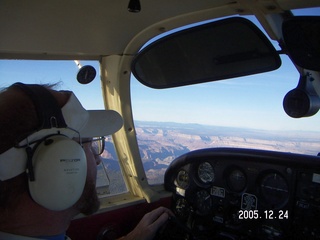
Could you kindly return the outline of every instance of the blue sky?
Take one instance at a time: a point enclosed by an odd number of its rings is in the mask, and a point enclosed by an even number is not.
[[[299,77],[298,72],[286,56],[282,56],[282,65],[280,69],[272,72],[234,79],[164,90],[156,90],[145,87],[133,78],[131,87],[134,115],[135,120],[164,121],[240,127],[276,130],[297,130],[320,131],[320,113],[310,118],[298,119],[293,119],[287,116],[282,107],[282,101],[285,94],[297,85]],[[0,60],[0,87],[5,87],[17,81],[28,83],[54,83],[62,81],[61,89],[73,90],[87,109],[103,109],[103,104],[99,76],[89,85],[77,84],[76,77],[78,69],[73,61],[52,62],[48,63],[33,61],[8,61]],[[98,63],[82,61],[82,65],[91,64],[99,71]],[[319,15],[320,7],[312,12],[307,12],[311,15]]]
[[[99,63],[94,61],[81,61],[81,65],[93,65],[97,71],[97,76],[92,83],[85,85],[79,84],[76,79],[78,68],[74,61],[52,61],[48,62],[42,61],[38,61],[4,60],[0,60],[0,87],[6,87],[14,82],[35,83],[39,84],[48,83],[56,83],[61,82],[59,89],[74,91],[83,104],[83,106],[89,109],[104,109],[99,78]]]

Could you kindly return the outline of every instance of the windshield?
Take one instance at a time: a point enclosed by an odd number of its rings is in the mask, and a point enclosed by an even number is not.
[[[296,119],[289,117],[283,109],[283,98],[289,91],[297,86],[299,78],[298,71],[286,55],[281,55],[282,66],[277,70],[270,72],[232,79],[161,90],[148,88],[132,77],[132,103],[138,142],[142,159],[147,177],[150,184],[163,183],[163,176],[167,167],[174,159],[182,154],[193,150],[206,148],[225,147],[260,149],[317,155],[320,149],[320,138],[319,113],[311,117]],[[274,46],[279,50],[278,43],[273,42]],[[257,22],[252,17],[252,21]]]

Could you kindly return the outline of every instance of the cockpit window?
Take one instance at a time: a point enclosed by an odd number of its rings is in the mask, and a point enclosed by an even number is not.
[[[320,150],[320,113],[310,117],[295,119],[288,116],[283,108],[283,99],[290,90],[296,87],[299,79],[299,73],[287,55],[281,55],[282,66],[277,70],[249,76],[176,88],[159,90],[146,87],[132,77],[132,103],[138,142],[141,156],[149,183],[154,184],[163,183],[163,175],[169,164],[177,157],[187,152],[198,149],[221,147],[230,147],[269,150],[317,155]],[[272,42],[276,47],[278,42]]]

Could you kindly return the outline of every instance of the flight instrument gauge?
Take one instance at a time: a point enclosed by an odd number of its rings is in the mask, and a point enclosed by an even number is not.
[[[183,219],[187,219],[189,212],[190,212],[189,205],[186,199],[182,198],[180,198],[176,201],[175,208],[175,213],[179,218]]]
[[[177,185],[181,188],[184,189],[186,189],[188,187],[189,183],[189,176],[187,171],[185,170],[180,170],[178,173],[176,180]]]
[[[214,170],[212,166],[209,162],[202,162],[198,167],[198,176],[201,181],[201,182],[206,183],[210,183],[214,181],[215,175]]]
[[[210,213],[212,209],[212,200],[211,196],[209,192],[205,190],[201,190],[197,192],[195,198],[195,206],[194,206],[198,214],[203,216],[206,215],[210,214]]]
[[[235,168],[230,171],[227,176],[227,183],[231,191],[238,192],[240,192],[244,190],[247,184],[247,179],[245,174],[241,169]]]
[[[261,179],[260,189],[263,199],[262,202],[267,205],[269,205],[272,207],[280,207],[282,206],[288,201],[289,197],[289,188],[285,179],[279,174],[275,172],[267,174]]]

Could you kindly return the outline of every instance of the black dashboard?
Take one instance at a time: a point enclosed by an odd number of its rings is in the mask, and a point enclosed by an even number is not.
[[[320,157],[288,153],[247,149],[225,148],[195,150],[175,159],[167,169],[164,180],[166,190],[172,192],[173,203],[172,208],[176,216],[166,227],[165,239],[320,239]]]

